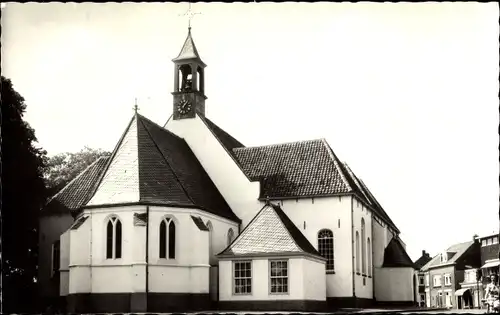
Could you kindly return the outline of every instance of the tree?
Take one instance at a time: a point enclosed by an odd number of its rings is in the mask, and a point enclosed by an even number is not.
[[[86,168],[101,156],[110,156],[110,153],[99,149],[92,149],[86,146],[82,150],[76,153],[72,153],[68,152],[59,154],[48,158],[47,165],[44,176],[46,181],[47,188],[49,191],[49,195],[52,196],[65,186]]]
[[[34,311],[37,294],[36,282],[37,268],[38,225],[39,213],[47,198],[47,191],[44,184],[43,176],[46,160],[46,152],[35,145],[37,141],[34,131],[27,122],[23,121],[23,115],[26,109],[26,105],[22,96],[15,91],[10,80],[1,75],[1,117],[2,191],[2,259],[2,312],[6,313]]]

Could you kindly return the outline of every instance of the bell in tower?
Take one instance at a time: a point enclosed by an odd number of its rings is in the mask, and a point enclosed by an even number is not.
[[[179,55],[172,60],[175,64],[173,99],[174,103],[173,116],[174,120],[189,118],[194,118],[196,113],[205,116],[205,101],[207,98],[204,93],[204,70],[206,66],[201,59],[199,55],[191,35],[191,27],[189,27],[187,37]]]

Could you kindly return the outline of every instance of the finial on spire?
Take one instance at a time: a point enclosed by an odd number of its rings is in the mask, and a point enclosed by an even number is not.
[[[139,108],[137,102],[137,98],[135,98],[135,104],[133,109],[134,109],[135,114],[137,114],[137,112]]]
[[[180,16],[188,16],[188,31],[192,30],[191,29],[191,21],[194,17],[194,15],[198,14],[202,14],[198,12],[193,12],[191,9],[191,3],[189,2],[188,10],[183,14],[179,15]]]

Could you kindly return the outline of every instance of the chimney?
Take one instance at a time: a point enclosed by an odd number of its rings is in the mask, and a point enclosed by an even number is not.
[[[422,250],[422,256],[426,256],[426,251],[424,250]]]

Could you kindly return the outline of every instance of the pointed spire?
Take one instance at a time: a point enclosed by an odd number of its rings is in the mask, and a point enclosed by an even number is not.
[[[178,56],[173,61],[185,60],[190,59],[197,59],[203,64],[193,40],[191,33],[191,21],[195,14],[202,14],[197,12],[196,13],[191,10],[191,3],[189,3],[189,7],[187,11],[181,16],[188,16],[188,34],[183,46]]]

